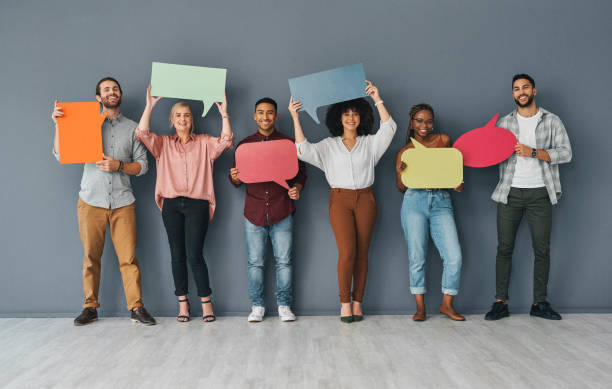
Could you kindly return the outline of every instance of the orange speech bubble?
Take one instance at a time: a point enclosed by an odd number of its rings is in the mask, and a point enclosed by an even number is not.
[[[235,154],[238,177],[242,182],[249,183],[267,182],[272,181],[288,189],[290,189],[286,181],[295,177],[298,172],[298,164],[296,148],[294,143],[289,140],[277,140],[271,141],[245,143],[238,147]]]
[[[107,114],[100,114],[99,102],[75,102],[69,103],[63,102],[56,104],[63,109],[64,116],[58,117],[58,125],[60,148],[60,163],[64,164],[73,163],[79,163],[96,162],[103,159],[101,125]]]

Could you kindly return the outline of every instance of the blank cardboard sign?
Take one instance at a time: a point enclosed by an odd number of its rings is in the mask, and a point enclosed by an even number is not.
[[[496,126],[499,114],[496,114],[484,127],[471,130],[458,138],[452,146],[462,152],[464,165],[472,167],[485,167],[494,165],[502,162],[511,156],[515,152],[514,148],[517,142],[516,136],[511,131]]]
[[[100,103],[95,102],[58,102],[57,105],[62,108],[64,115],[57,118],[60,149],[60,164],[97,162],[103,159],[103,155],[101,125],[106,117],[106,113],[100,114]]]
[[[290,189],[286,181],[295,177],[298,172],[298,164],[296,148],[294,143],[289,140],[276,140],[274,141],[269,141],[246,143],[239,146],[235,152],[236,166],[239,172],[238,177],[242,182],[249,183],[267,182],[272,181],[288,189]]]
[[[406,168],[401,174],[402,183],[408,188],[422,189],[425,188],[455,188],[460,185],[463,179],[463,164],[461,152],[453,148],[427,148],[411,137],[414,148],[409,148],[402,153],[401,160],[406,164]]]
[[[151,85],[151,96],[158,96],[189,99],[202,101],[204,106],[202,116],[205,116],[214,103],[223,101],[225,90],[227,70],[222,68],[214,68],[152,62]]]
[[[305,110],[318,125],[320,123],[317,114],[318,107],[366,96],[365,89],[366,85],[364,68],[362,64],[356,64],[289,79],[290,92],[294,99],[300,101],[303,105],[302,110]]]

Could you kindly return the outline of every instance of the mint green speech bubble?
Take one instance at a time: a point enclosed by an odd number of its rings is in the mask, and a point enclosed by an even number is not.
[[[152,62],[151,85],[151,96],[158,96],[196,100],[202,101],[204,106],[202,116],[205,116],[214,103],[223,101],[225,88],[227,69],[172,64]]]

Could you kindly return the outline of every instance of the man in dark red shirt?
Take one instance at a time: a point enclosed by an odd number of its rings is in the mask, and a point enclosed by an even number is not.
[[[298,200],[306,180],[305,164],[300,161],[298,175],[288,182],[292,189],[288,190],[274,182],[252,183],[247,184],[244,211],[244,217],[248,263],[248,289],[252,305],[252,311],[248,318],[249,322],[262,322],[265,311],[263,287],[264,283],[264,266],[266,242],[270,238],[276,262],[277,289],[276,293],[279,316],[282,321],[295,321],[295,316],[291,310],[293,297],[292,278],[292,241],[293,215],[295,211],[294,200]],[[254,117],[258,128],[257,132],[243,139],[236,148],[245,143],[287,139],[294,141],[289,137],[275,130],[275,124],[278,118],[277,105],[273,99],[265,97],[256,102]],[[242,183],[238,177],[235,161],[228,177],[234,186],[239,187]]]

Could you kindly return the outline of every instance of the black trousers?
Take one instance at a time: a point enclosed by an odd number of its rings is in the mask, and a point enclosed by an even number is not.
[[[533,298],[536,303],[546,301],[550,262],[550,241],[552,222],[552,207],[546,187],[527,189],[512,188],[508,194],[508,204],[498,203],[497,221],[498,239],[498,245],[496,263],[496,299],[508,300],[508,290],[510,278],[513,252],[517,231],[524,214],[528,224],[534,253],[533,292]]]
[[[175,286],[175,296],[188,295],[187,262],[188,262],[196,284],[198,296],[203,297],[209,296],[212,292],[210,288],[208,269],[203,254],[203,247],[208,225],[209,213],[209,206],[208,201],[181,197],[164,199],[163,203],[162,216],[168,237],[171,255],[172,272]]]

